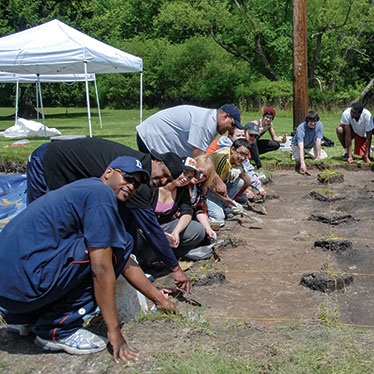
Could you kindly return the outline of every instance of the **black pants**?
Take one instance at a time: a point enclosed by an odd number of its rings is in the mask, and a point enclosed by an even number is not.
[[[261,168],[262,166],[261,161],[259,155],[262,154],[279,149],[280,145],[280,143],[276,141],[267,139],[258,139],[255,143],[251,144],[251,159],[254,161],[257,168]]]

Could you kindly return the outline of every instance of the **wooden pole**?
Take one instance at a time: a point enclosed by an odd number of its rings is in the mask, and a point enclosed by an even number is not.
[[[294,131],[298,125],[305,120],[305,116],[308,110],[308,87],[307,64],[307,0],[293,0],[293,70],[294,82],[293,89],[294,93],[293,108],[293,127]]]

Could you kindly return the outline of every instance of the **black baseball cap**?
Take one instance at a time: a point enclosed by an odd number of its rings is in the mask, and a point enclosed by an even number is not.
[[[155,150],[151,150],[150,155],[155,159],[163,162],[169,170],[171,173],[174,179],[175,179],[183,172],[184,168],[183,162],[181,158],[175,153],[173,152],[159,153]]]
[[[253,122],[249,122],[244,126],[245,130],[249,132],[251,134],[259,136],[259,125]]]

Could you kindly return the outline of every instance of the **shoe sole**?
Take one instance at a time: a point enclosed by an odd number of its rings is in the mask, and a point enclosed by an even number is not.
[[[106,345],[102,347],[86,349],[80,349],[73,347],[71,347],[61,343],[50,341],[43,339],[38,336],[37,336],[34,341],[36,345],[44,350],[54,352],[60,351],[64,351],[67,353],[74,355],[82,355],[96,353],[102,351],[106,349]]]

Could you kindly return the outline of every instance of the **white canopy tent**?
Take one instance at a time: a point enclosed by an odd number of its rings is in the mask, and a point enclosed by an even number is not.
[[[86,98],[90,136],[92,137],[92,130],[88,84],[88,74],[140,72],[140,122],[142,122],[142,59],[105,44],[55,19],[51,21],[24,31],[0,38],[0,71],[20,74],[35,74],[40,76],[47,75],[76,74],[85,74]]]
[[[86,80],[86,76],[83,74],[72,74],[50,75],[45,75],[41,76],[34,74],[25,74],[21,75],[13,73],[8,73],[0,72],[0,82],[9,83],[16,83],[15,117],[15,124],[19,123],[18,122],[18,114],[19,92],[19,83],[36,83],[36,92],[37,108],[40,102],[42,113],[42,119],[44,127],[45,125],[45,116],[43,103],[42,96],[41,83],[50,82],[55,83],[60,82],[64,82],[70,84],[77,82],[81,82]],[[94,82],[96,99],[98,109],[98,113],[100,126],[102,129],[102,122],[101,115],[98,92],[95,74],[88,74],[87,80]]]

